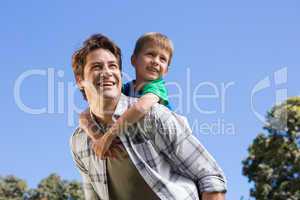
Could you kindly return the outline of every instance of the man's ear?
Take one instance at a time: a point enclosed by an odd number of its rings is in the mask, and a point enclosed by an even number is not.
[[[84,89],[83,88],[83,78],[82,80],[81,76],[77,75],[76,78],[76,83],[80,90]]]
[[[135,69],[136,63],[136,56],[133,54],[131,57],[131,64]]]

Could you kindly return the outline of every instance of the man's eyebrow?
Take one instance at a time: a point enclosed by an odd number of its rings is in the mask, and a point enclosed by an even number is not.
[[[114,60],[113,60],[112,61],[108,61],[109,64],[114,64],[118,62]]]
[[[101,61],[92,61],[94,62],[90,62],[89,65],[94,65],[98,64],[102,65],[104,63]]]
[[[102,65],[105,63],[102,61],[93,61],[89,63],[88,64],[92,66],[95,65]],[[109,61],[108,60],[108,64],[118,64],[118,62],[113,60]]]

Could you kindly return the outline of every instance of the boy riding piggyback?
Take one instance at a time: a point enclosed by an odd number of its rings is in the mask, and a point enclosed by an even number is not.
[[[163,78],[167,73],[172,59],[173,51],[173,45],[170,39],[161,33],[151,32],[143,35],[137,40],[133,54],[131,57],[131,63],[135,69],[136,79],[123,85],[122,91],[125,95],[133,97],[139,97],[138,101],[119,117],[117,120],[104,135],[99,134],[96,124],[92,119],[88,109],[80,114],[80,127],[86,132],[93,142],[93,148],[97,156],[100,156],[103,160],[106,156],[119,157],[119,153],[120,149],[116,148],[109,148],[112,146],[116,146],[113,141],[120,135],[121,135],[125,127],[136,122],[144,116],[151,108],[154,104],[159,103],[164,105],[170,109],[167,90]]]

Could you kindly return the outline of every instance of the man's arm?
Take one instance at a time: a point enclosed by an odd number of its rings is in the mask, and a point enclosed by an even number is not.
[[[204,200],[223,200],[226,189],[226,180],[223,172],[214,159],[199,141],[196,137],[194,137],[186,121],[182,119],[182,117],[170,111],[162,106],[154,105],[150,117],[152,132],[153,134],[153,129],[157,129],[154,139],[155,143],[161,152],[162,152],[170,159],[171,159],[178,169],[178,173],[190,178],[196,183],[201,194]]]
[[[88,172],[84,165],[80,159],[75,152],[76,146],[75,147],[74,137],[72,136],[70,140],[71,153],[74,161],[81,175],[82,179],[82,184],[84,192],[85,198],[85,200],[99,200],[98,196],[92,187],[90,177],[88,176]]]

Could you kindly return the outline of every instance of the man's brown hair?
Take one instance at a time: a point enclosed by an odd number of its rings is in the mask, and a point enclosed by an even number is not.
[[[152,45],[157,46],[161,48],[166,50],[169,54],[169,59],[168,64],[169,66],[171,62],[174,49],[172,41],[165,35],[161,33],[155,32],[148,32],[150,33],[146,33],[139,38],[136,43],[133,54],[136,56],[138,55],[143,48],[147,45]]]
[[[83,42],[83,46],[76,51],[74,53],[72,57],[72,67],[75,77],[75,78],[79,76],[80,78],[84,79],[84,67],[86,63],[86,56],[91,52],[97,49],[101,48],[110,51],[117,59],[119,66],[120,72],[122,69],[121,51],[120,49],[116,44],[107,37],[101,34],[93,34],[95,35],[91,35],[88,39]],[[86,95],[83,89],[80,89],[83,95],[84,99],[86,99]]]

